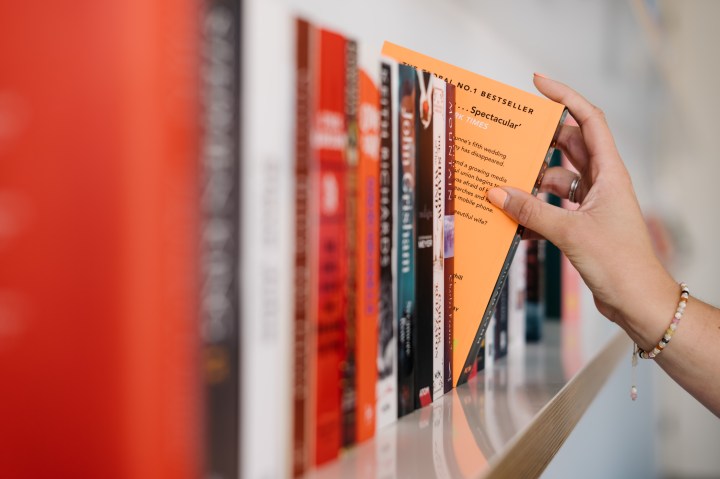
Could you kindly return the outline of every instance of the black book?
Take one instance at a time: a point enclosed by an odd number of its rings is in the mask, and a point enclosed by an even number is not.
[[[419,408],[432,403],[433,355],[434,324],[433,319],[433,236],[433,143],[434,135],[433,126],[432,87],[433,75],[416,69],[415,82],[415,102],[416,158],[416,194],[415,203],[417,250],[415,270],[415,281],[417,312],[417,321],[415,331],[415,407]]]
[[[396,216],[397,228],[397,284],[398,378],[398,418],[415,410],[415,371],[416,354],[414,340],[417,314],[415,265],[416,259],[416,200],[415,196],[416,166],[416,140],[415,134],[416,122],[415,118],[416,74],[415,69],[406,65],[399,65],[398,108],[398,130],[397,134],[398,163],[397,167],[398,175],[395,180],[397,204]]]
[[[526,287],[526,342],[538,342],[542,337],[542,326],[545,314],[544,309],[544,260],[545,240],[534,240],[529,242],[527,252]]]
[[[494,351],[494,358],[497,359],[507,356],[508,350],[508,310],[509,302],[508,291],[509,281],[506,281],[501,291],[496,307],[495,314],[496,322],[495,326]]]
[[[550,241],[546,241],[545,250],[545,285],[544,289],[545,297],[545,318],[553,320],[557,320],[561,319],[562,299],[561,295],[562,289],[562,277],[561,273],[562,255],[561,251]],[[552,155],[549,167],[560,166],[562,163],[561,158],[562,154],[560,150],[555,150]],[[548,203],[557,206],[561,206],[561,199],[554,195],[548,194]]]
[[[239,189],[240,75],[240,31],[241,9],[240,0],[209,0],[203,24],[202,72],[201,79],[204,133],[201,152],[202,228],[200,242],[201,266],[201,331],[203,344],[205,393],[204,404],[205,429],[204,440],[205,476],[220,479],[236,478],[239,474],[239,324],[239,212]]]
[[[395,243],[393,235],[394,209],[393,202],[394,188],[394,139],[396,133],[393,128],[395,118],[397,92],[393,87],[397,79],[397,63],[382,62],[380,72],[380,176],[379,182],[380,228],[380,280],[378,322],[378,388],[376,414],[378,428],[397,420],[397,347],[394,299],[394,278],[393,251]]]

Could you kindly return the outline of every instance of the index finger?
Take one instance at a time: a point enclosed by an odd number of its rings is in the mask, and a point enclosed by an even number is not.
[[[601,165],[619,161],[619,158],[613,137],[608,126],[603,112],[578,93],[563,83],[535,74],[534,79],[534,84],[542,94],[550,99],[565,105],[580,126],[591,162],[591,169],[594,164]]]

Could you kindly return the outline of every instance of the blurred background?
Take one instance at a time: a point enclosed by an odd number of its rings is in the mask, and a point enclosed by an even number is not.
[[[201,2],[52,2],[42,6],[15,8],[10,1],[0,5],[0,418],[15,418],[0,430],[0,476],[5,458],[17,467],[31,465],[38,477],[52,473],[57,464],[41,464],[42,454],[55,454],[68,460],[80,449],[88,452],[88,462],[75,471],[80,477],[111,469],[119,477],[174,477],[195,476],[200,460],[189,452],[199,448],[201,425],[186,416],[199,405],[199,352],[194,339],[198,264],[176,260],[195,254],[198,241],[186,233],[199,225],[199,213],[191,205],[199,187],[195,173],[200,122],[193,92],[199,81],[185,62],[198,52],[198,37],[177,33],[199,31]],[[720,112],[720,57],[719,2],[712,0],[667,1],[651,0],[524,0],[517,2],[462,0],[245,0],[242,52],[251,67],[273,52],[262,40],[290,35],[273,29],[257,11],[301,16],[358,40],[362,66],[375,65],[385,39],[532,92],[533,71],[567,83],[604,110],[633,181],[659,253],[675,277],[688,283],[694,296],[719,306],[720,217],[714,209],[718,202]],[[651,364],[640,364],[641,397],[636,404],[629,400],[630,359],[622,363],[546,471],[544,477],[720,477],[720,422]],[[582,346],[591,351],[615,330],[597,312],[588,291],[582,292]],[[245,120],[242,135],[249,142],[268,125]],[[181,326],[170,332],[152,324],[159,314],[170,315]],[[132,351],[130,364],[121,364],[107,347]],[[281,97],[289,83],[283,76],[268,79]],[[254,86],[261,75],[243,69],[241,82]],[[28,242],[22,236],[39,217],[43,226]],[[108,443],[95,439],[112,436],[118,455],[104,456]],[[31,101],[13,93],[18,84],[36,93]],[[36,442],[51,426],[56,443]],[[121,463],[126,454],[138,459],[134,467]],[[48,142],[34,144],[35,127]],[[178,98],[191,99],[182,110],[175,109]],[[146,159],[168,159],[155,169]],[[21,477],[22,468],[9,470],[7,477]],[[29,203],[23,191],[31,191],[38,203]],[[289,129],[278,136],[290,140]],[[24,288],[37,296],[17,293]]]

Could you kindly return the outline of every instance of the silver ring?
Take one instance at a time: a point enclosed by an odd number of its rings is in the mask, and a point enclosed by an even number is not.
[[[581,176],[577,175],[573,180],[570,186],[569,194],[568,197],[569,201],[574,203],[576,202],[575,198],[576,192],[581,180]]]

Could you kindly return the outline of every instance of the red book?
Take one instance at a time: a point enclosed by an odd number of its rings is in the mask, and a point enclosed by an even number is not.
[[[444,393],[449,392],[453,387],[453,320],[455,311],[454,298],[454,268],[455,222],[455,119],[456,103],[455,86],[449,83],[446,86],[446,110],[445,119],[446,123],[445,156],[445,163],[444,234],[443,254],[444,258],[444,368]]]
[[[356,438],[358,442],[374,437],[375,423],[377,376],[379,278],[379,180],[380,169],[379,165],[380,141],[379,90],[369,75],[361,70],[359,75],[358,144],[359,159],[358,170],[357,205],[357,241],[356,346]]]
[[[314,67],[314,107],[311,137],[312,152],[309,175],[310,179],[309,197],[311,217],[310,224],[310,291],[311,347],[308,358],[310,407],[309,444],[313,464],[318,465],[336,458],[342,443],[342,366],[346,356],[346,339],[345,335],[347,295],[347,254],[346,179],[347,167],[345,152],[347,139],[345,109],[346,40],[342,35],[320,29],[317,34],[316,61]]]
[[[293,419],[293,477],[299,477],[306,471],[309,461],[306,438],[307,427],[306,400],[308,383],[306,363],[307,357],[308,305],[308,246],[307,242],[308,228],[308,172],[310,157],[310,126],[312,119],[311,102],[311,38],[314,33],[313,27],[306,20],[298,19],[295,24],[296,32],[296,86],[295,157],[295,218],[294,311],[294,330]]]
[[[0,241],[0,379],[2,385],[0,449],[0,477],[192,478],[201,476],[201,449],[198,314],[198,117],[198,11],[198,1],[130,0],[121,2],[52,2],[39,6],[28,2],[3,2],[0,11],[0,206],[3,216]]]

